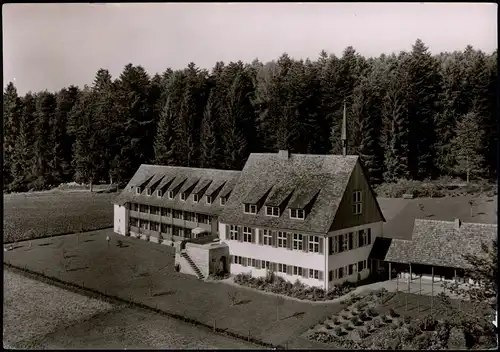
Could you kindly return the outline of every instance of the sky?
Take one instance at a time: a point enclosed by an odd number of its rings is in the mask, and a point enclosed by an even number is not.
[[[497,4],[479,3],[236,3],[178,3],[62,4],[3,4],[3,63],[4,87],[10,81],[14,82],[20,94],[42,90],[55,91],[72,84],[80,86],[91,83],[98,69],[106,67],[114,77],[118,77],[126,64],[142,65],[151,75],[169,68],[182,69],[191,61],[200,67],[211,69],[217,61],[237,61],[250,62],[257,57],[264,62],[276,59],[285,52],[296,58],[317,58],[322,49],[339,56],[347,46],[353,46],[358,52],[366,57],[405,50],[409,51],[418,37],[434,52],[462,50],[469,44],[488,53],[497,49]]]

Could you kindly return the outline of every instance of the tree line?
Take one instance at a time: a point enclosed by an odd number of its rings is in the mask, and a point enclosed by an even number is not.
[[[348,46],[340,57],[322,51],[315,61],[294,59],[285,53],[272,62],[217,62],[211,71],[200,69],[192,62],[183,70],[166,69],[163,73],[150,76],[142,66],[128,64],[115,80],[106,69],[99,69],[92,84],[82,87],[70,86],[53,93],[44,91],[19,96],[13,82],[8,84],[4,92],[4,153],[3,174],[4,190],[15,191],[45,188],[70,181],[89,183],[103,181],[126,183],[142,163],[240,170],[251,152],[275,152],[280,149],[287,149],[294,153],[324,154],[341,152],[340,129],[345,103],[348,123],[348,153],[359,155],[373,184],[401,179],[421,180],[447,176],[495,178],[497,169],[497,51],[489,55],[468,45],[464,50],[433,55],[421,40],[416,40],[410,52],[366,58]]]

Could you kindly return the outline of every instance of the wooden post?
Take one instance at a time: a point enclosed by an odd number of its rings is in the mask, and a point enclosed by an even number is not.
[[[433,309],[433,296],[434,292],[433,288],[434,282],[434,268],[432,265],[431,269],[431,273],[432,277],[431,282],[431,315],[432,317]]]
[[[411,263],[409,263],[410,278],[410,281],[412,281],[412,274]]]
[[[391,264],[389,261],[389,279],[391,282],[392,279],[392,275]]]

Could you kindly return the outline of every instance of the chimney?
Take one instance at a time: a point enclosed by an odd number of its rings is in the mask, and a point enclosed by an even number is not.
[[[278,155],[279,159],[284,160],[288,160],[289,158],[289,151],[287,150],[279,150]]]
[[[461,225],[461,220],[458,218],[457,217],[454,221],[454,229],[458,231],[460,229]]]
[[[346,123],[346,104],[344,100],[343,120],[342,123],[341,137],[342,147],[342,155],[345,157],[347,154],[347,142]]]

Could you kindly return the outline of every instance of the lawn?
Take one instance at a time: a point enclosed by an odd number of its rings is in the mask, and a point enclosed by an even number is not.
[[[212,333],[205,329],[201,329],[155,313],[106,303],[35,280],[7,269],[4,273],[4,347],[20,349],[101,349],[109,348],[118,349],[215,349],[226,348],[237,349],[258,347],[249,343]]]
[[[275,345],[280,344],[284,345],[299,335],[313,324],[343,308],[339,303],[313,303],[285,300],[284,305],[280,307],[279,320],[276,319],[276,297],[219,282],[203,282],[189,275],[176,273],[174,267],[173,248],[127,237],[117,236],[109,229],[88,233],[33,240],[30,247],[28,242],[20,243],[21,247],[3,254],[5,262],[39,272],[122,298],[129,299],[176,314],[195,319],[211,326],[215,323],[218,328],[226,329],[244,336],[251,336]],[[238,304],[232,305],[228,294],[236,291]],[[112,239],[109,249],[105,239],[108,234]],[[116,247],[116,240],[123,240],[124,247]],[[294,346],[302,346],[300,341],[293,340]]]
[[[4,233],[3,238],[5,243],[41,237],[105,228],[113,226],[113,209],[112,200],[116,197],[116,193],[107,193],[73,192],[53,190],[55,191],[12,194],[4,194],[4,223],[3,227]]]

